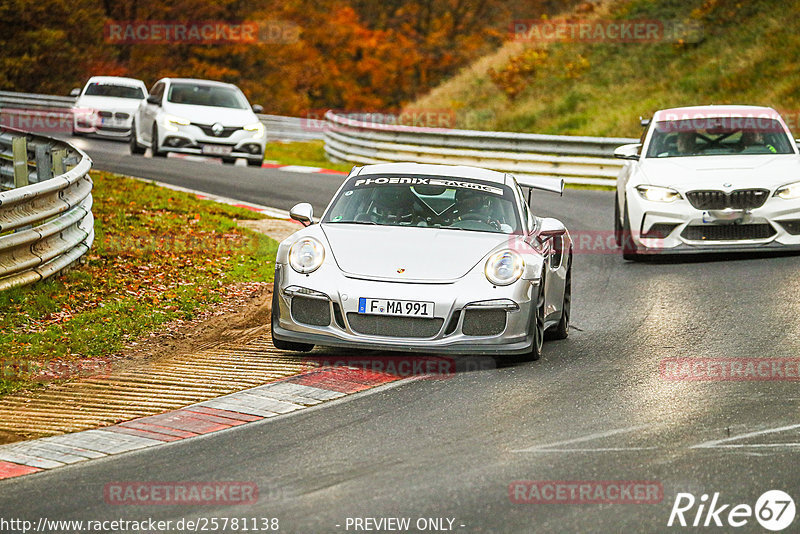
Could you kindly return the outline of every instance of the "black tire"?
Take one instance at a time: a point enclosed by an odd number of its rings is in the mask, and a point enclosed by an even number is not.
[[[272,342],[275,347],[280,350],[299,352],[308,352],[315,348],[313,344],[298,343],[281,340],[276,338],[274,334],[274,329],[275,325],[278,321],[279,317],[278,289],[277,284],[273,289],[271,320],[271,332]]]
[[[545,284],[544,276],[542,276],[537,295],[536,305],[533,311],[531,319],[531,325],[533,336],[532,346],[530,352],[523,354],[519,359],[523,361],[534,361],[539,360],[542,354],[543,344],[545,335],[544,326],[545,294],[544,290]]]
[[[570,253],[565,281],[564,298],[562,308],[562,315],[558,324],[547,331],[545,337],[546,340],[560,340],[567,339],[569,335],[569,329],[571,309],[571,270],[572,256]]]
[[[136,136],[135,124],[132,123],[130,139],[130,151],[132,155],[143,155],[147,148],[143,146],[138,143]]]
[[[620,221],[620,216],[621,214],[617,197],[615,193],[615,197],[614,226],[614,234],[615,242],[618,247],[622,247],[623,229],[622,224]]]
[[[157,128],[154,124],[152,131],[151,142],[151,151],[152,157],[166,157],[166,152],[157,149],[158,145],[158,135]]]
[[[261,167],[263,163],[263,158],[257,158],[259,159],[252,158],[254,159],[248,159],[247,162],[248,166],[257,167]]]
[[[627,206],[626,204],[624,211],[624,214],[622,236],[622,255],[625,260],[634,261],[639,259],[638,249],[635,243],[633,242]]]

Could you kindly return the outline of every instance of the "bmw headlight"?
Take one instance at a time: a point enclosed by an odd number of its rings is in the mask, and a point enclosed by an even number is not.
[[[519,254],[511,250],[503,250],[491,255],[488,259],[485,265],[485,274],[489,282],[495,285],[503,286],[511,284],[518,280],[522,276],[524,269],[524,261]]]
[[[649,201],[662,202],[672,202],[682,198],[679,192],[670,188],[664,187],[645,185],[636,186],[636,189],[642,198]]]
[[[171,131],[179,131],[178,125],[190,125],[190,120],[172,115],[166,114],[163,118],[163,124],[165,128]]]
[[[800,182],[796,182],[778,188],[773,196],[776,196],[787,200],[800,198]]]
[[[260,122],[255,122],[257,123],[250,124],[243,127],[244,131],[253,132],[253,139],[261,139],[263,136],[264,138],[265,130],[264,124]]]
[[[322,244],[316,239],[310,237],[306,237],[299,240],[292,245],[289,251],[289,262],[292,269],[302,274],[308,274],[318,269],[324,260],[325,250]]]

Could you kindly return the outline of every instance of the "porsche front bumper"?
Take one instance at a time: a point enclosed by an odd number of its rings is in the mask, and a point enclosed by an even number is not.
[[[298,274],[286,265],[278,264],[275,277],[276,304],[278,309],[273,310],[273,336],[284,341],[328,346],[432,353],[497,355],[526,353],[531,350],[533,339],[531,332],[531,297],[539,281],[520,280],[506,287],[494,287],[474,272],[452,283],[414,283],[363,279],[346,276],[338,270],[330,268],[312,277]],[[361,297],[434,303],[434,318],[417,318],[359,313],[358,304]]]

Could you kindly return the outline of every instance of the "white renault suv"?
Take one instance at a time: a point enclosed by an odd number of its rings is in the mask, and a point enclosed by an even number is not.
[[[107,76],[96,76],[90,78],[82,90],[77,88],[72,90],[71,95],[78,97],[72,108],[73,120],[73,135],[80,135],[92,134],[105,137],[126,139],[129,137],[134,113],[145,99],[147,94],[146,85],[140,80],[131,78]]]
[[[142,154],[150,147],[153,157],[163,157],[170,152],[221,157],[224,162],[232,163],[237,158],[246,158],[249,165],[262,166],[266,140],[266,129],[255,114],[261,112],[261,106],[251,106],[245,96],[235,85],[213,81],[193,79],[165,78],[160,80],[153,86],[147,99],[139,108],[135,114],[130,146],[131,154]]]
[[[627,160],[618,177],[615,207],[615,234],[626,259],[634,259],[641,254],[656,253],[729,252],[800,249],[800,154],[791,133],[778,113],[771,108],[750,106],[702,106],[659,110],[647,126],[641,143],[619,147],[614,156]]]

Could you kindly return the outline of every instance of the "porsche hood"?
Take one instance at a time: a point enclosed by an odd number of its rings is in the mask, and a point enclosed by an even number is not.
[[[449,229],[355,225],[341,224],[322,224],[322,230],[330,247],[329,251],[342,271],[346,274],[367,278],[392,279],[400,281],[450,281],[463,277],[492,250],[505,243],[510,246],[519,236]]]

